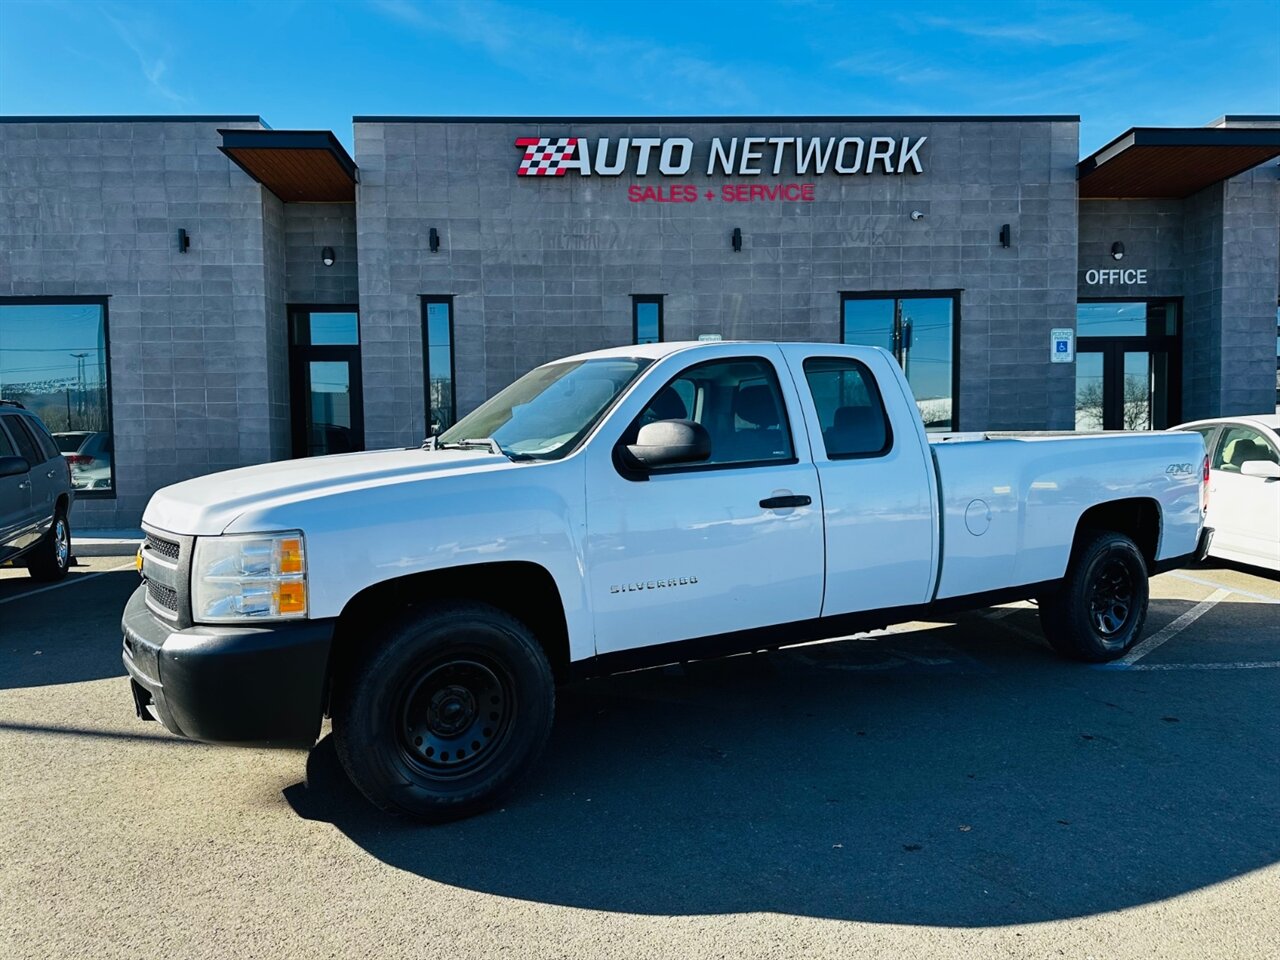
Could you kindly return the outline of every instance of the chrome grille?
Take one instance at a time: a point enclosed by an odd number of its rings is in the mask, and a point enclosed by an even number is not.
[[[146,536],[146,545],[147,549],[159,556],[173,562],[178,560],[180,552],[180,544],[164,539],[149,533]]]

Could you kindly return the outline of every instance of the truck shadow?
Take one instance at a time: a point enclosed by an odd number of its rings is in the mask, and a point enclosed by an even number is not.
[[[342,776],[328,737],[309,756],[306,781],[284,791],[300,816],[331,822],[366,851],[388,864],[435,881],[491,894],[595,910],[670,915],[763,911],[877,922],[975,927],[1085,916],[1165,899],[1266,866],[1280,860],[1280,757],[1273,734],[1280,714],[1272,670],[1130,673],[1095,670],[1059,661],[1022,637],[973,620],[885,640],[905,665],[877,667],[861,640],[620,676],[561,690],[556,730],[539,769],[501,808],[469,820],[430,828],[388,819],[359,797]],[[944,664],[935,654],[940,646],[957,654]],[[1167,603],[1166,618],[1187,605]],[[982,645],[982,661],[965,653]]]

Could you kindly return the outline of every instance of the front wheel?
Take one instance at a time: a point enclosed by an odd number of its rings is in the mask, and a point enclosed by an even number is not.
[[[448,603],[419,608],[393,628],[358,664],[337,692],[333,714],[334,739],[338,758],[354,785],[377,806],[390,812],[430,821],[443,821],[468,816],[488,806],[532,768],[548,739],[554,712],[554,686],[550,666],[536,638],[522,623],[496,608],[480,603]]]
[[[1103,531],[1088,536],[1078,543],[1064,579],[1055,591],[1040,598],[1039,613],[1043,631],[1053,649],[1066,657],[1091,662],[1107,662],[1123,656],[1140,638],[1148,608],[1149,592],[1148,570],[1142,554],[1132,539],[1120,533]]]

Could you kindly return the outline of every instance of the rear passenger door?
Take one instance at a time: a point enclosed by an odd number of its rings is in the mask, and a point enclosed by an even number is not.
[[[818,615],[821,604],[824,547],[817,478],[799,416],[795,388],[776,346],[727,345],[698,353],[701,361],[647,378],[619,408],[586,449],[587,530],[585,551],[598,654],[811,619]],[[629,473],[613,456],[617,443],[630,443],[645,422],[688,418],[705,426],[711,438],[711,458],[705,462],[651,470],[646,474]]]
[[[51,527],[56,497],[63,486],[59,478],[60,473],[65,475],[68,468],[55,443],[33,419],[25,415],[9,417],[8,423],[21,455],[32,465],[29,473],[32,515],[39,526],[38,531],[41,535]]]
[[[801,393],[801,402],[820,482],[826,530],[827,561],[822,616],[926,603],[931,597],[936,574],[937,545],[933,470],[920,417],[887,353],[865,352],[866,362],[834,350],[828,355],[804,345],[781,346]]]
[[[0,478],[0,561],[29,545],[35,538],[33,512],[31,506],[31,484],[29,471]],[[26,457],[5,428],[18,418],[14,416],[0,417],[0,457]]]

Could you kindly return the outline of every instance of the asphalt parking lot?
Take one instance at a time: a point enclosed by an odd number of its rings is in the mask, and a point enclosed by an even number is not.
[[[18,571],[0,569],[0,957],[829,957],[1277,957],[1280,904],[1280,578],[1211,565],[1158,577],[1144,642],[1125,664],[1102,669],[1061,662],[1041,642],[1034,608],[1024,603],[842,641],[618,677],[562,691],[556,731],[541,770],[501,810],[450,826],[420,827],[386,819],[343,782],[327,738],[312,752],[241,750],[186,743],[136,719],[119,657],[118,615],[138,578],[121,557],[84,560],[64,585],[42,590]]]

